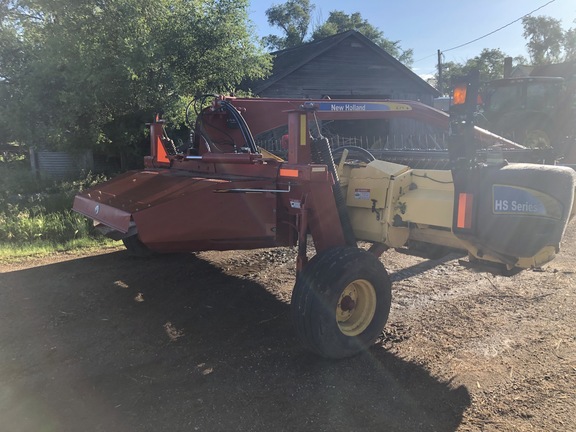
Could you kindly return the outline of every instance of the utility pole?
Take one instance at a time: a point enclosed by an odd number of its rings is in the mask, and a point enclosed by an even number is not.
[[[442,94],[440,95],[443,96],[443,86],[442,65],[442,54],[440,50],[438,48],[437,52],[438,60],[437,68],[438,66],[438,78],[437,87],[438,91]]]

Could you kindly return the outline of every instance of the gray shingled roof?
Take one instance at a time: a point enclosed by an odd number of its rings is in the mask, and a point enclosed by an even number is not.
[[[278,81],[282,79],[332,48],[344,40],[350,38],[354,38],[365,45],[372,49],[374,53],[382,58],[393,67],[399,70],[406,76],[413,80],[416,85],[422,88],[423,91],[431,94],[436,97],[441,95],[439,92],[416,74],[383,49],[359,32],[354,30],[350,30],[317,41],[304,44],[299,46],[271,53],[274,57],[272,73],[267,79],[251,83],[254,93],[259,94]]]
[[[547,76],[551,77],[553,76],[562,77],[566,79],[570,79],[576,76],[576,61],[554,64],[535,66],[530,75],[533,76]]]

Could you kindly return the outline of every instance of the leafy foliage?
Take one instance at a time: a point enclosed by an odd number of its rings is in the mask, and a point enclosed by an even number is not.
[[[197,93],[231,91],[242,79],[264,77],[270,66],[270,58],[257,43],[247,17],[248,0],[81,0],[1,0],[0,7],[0,113],[7,139],[52,149],[99,148],[115,151],[136,147],[145,135],[144,123],[161,110],[171,113],[181,100]]]
[[[560,21],[553,18],[544,16],[534,17],[529,16],[522,19],[524,30],[523,36],[528,40],[526,44],[530,57],[530,62],[522,56],[513,57],[513,65],[526,65],[530,63],[535,65],[555,63],[566,61],[576,60],[576,29],[563,30]],[[473,69],[478,69],[482,80],[487,81],[502,78],[504,71],[504,59],[509,56],[498,49],[483,49],[479,55],[463,63],[447,62],[442,64],[443,82],[448,84],[453,76],[465,75]],[[438,80],[437,73],[434,80]]]
[[[266,14],[270,25],[278,27],[284,32],[285,36],[270,35],[264,38],[265,45],[274,50],[281,50],[297,46],[303,44],[308,30],[312,13],[315,7],[309,0],[288,0],[286,3],[273,6],[266,10]]]
[[[38,178],[29,171],[22,168],[21,164],[17,162],[0,164],[0,243],[23,244],[39,241],[44,241],[61,244],[71,240],[95,235],[88,220],[79,214],[74,213],[70,210],[74,196],[78,191],[105,180],[102,176],[89,175],[84,179],[71,182],[57,182],[52,180]]]
[[[33,242],[39,240],[44,240],[57,243],[61,243],[75,238],[88,236],[90,231],[87,221],[81,215],[74,213],[70,210],[56,213],[35,213],[30,210],[21,210],[9,209],[10,211],[6,213],[0,213],[0,242],[7,242],[20,244]]]
[[[504,68],[504,61],[507,55],[499,49],[483,49],[481,53],[473,58],[468,60],[463,64],[452,62],[447,62],[442,64],[443,76],[444,83],[450,84],[453,77],[460,76],[468,74],[471,70],[476,69],[480,71],[480,76],[482,81],[489,81],[495,79],[503,78]],[[513,58],[513,64],[526,64],[526,59],[521,56]]]
[[[537,65],[562,62],[564,58],[563,54],[566,35],[562,28],[560,20],[544,16],[533,17],[529,16],[522,19],[524,30],[523,36],[527,39],[527,46],[530,57],[533,64]]]
[[[564,46],[566,61],[576,61],[576,28],[572,28],[565,32],[564,36],[565,36]]]
[[[406,65],[410,65],[413,60],[413,49],[403,51],[400,46],[400,41],[392,41],[384,37],[384,33],[372,25],[358,13],[347,14],[342,11],[332,11],[329,15],[328,19],[313,32],[312,37],[312,41],[317,40],[340,33],[350,30],[355,30],[361,33],[378,45],[390,54]]]
[[[315,41],[350,30],[358,31],[405,64],[410,65],[413,60],[413,50],[402,50],[398,41],[392,41],[384,37],[384,33],[372,25],[357,12],[349,15],[342,11],[332,11],[326,21],[313,30],[312,36],[307,40],[306,36],[309,30],[311,15],[315,7],[309,0],[289,0],[285,3],[273,6],[266,10],[269,24],[280,28],[285,36],[270,35],[264,38],[265,43],[271,50],[280,50],[295,47],[307,42]]]

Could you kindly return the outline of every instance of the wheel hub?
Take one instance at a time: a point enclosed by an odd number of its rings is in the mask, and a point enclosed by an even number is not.
[[[356,306],[356,302],[348,295],[347,295],[342,298],[342,299],[340,303],[340,308],[341,308],[343,312],[348,312],[352,311],[355,307]]]
[[[363,279],[358,279],[349,284],[342,292],[339,299],[336,310],[336,319],[341,332],[347,336],[356,336],[363,332],[370,324],[375,316],[377,300],[375,289],[371,282]]]

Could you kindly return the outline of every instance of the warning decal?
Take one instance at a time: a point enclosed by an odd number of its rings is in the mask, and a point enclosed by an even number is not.
[[[354,196],[355,199],[362,200],[369,200],[370,198],[370,189],[355,189]]]

